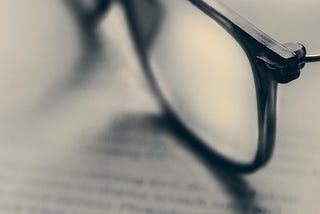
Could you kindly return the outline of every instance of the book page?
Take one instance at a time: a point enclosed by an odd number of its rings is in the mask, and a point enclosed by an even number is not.
[[[155,98],[151,93],[134,51],[122,8],[116,3],[111,6],[106,17],[101,22],[98,30],[85,34],[76,14],[62,1],[32,0],[27,2],[5,1],[0,8],[0,12],[5,17],[0,20],[1,31],[0,96],[0,213],[11,214],[98,214],[102,213],[123,214],[193,214],[225,213],[256,214],[317,213],[320,187],[319,179],[320,173],[319,156],[317,152],[320,148],[317,122],[320,116],[320,103],[316,95],[319,87],[315,80],[319,73],[311,73],[290,86],[281,86],[279,99],[280,103],[277,144],[274,156],[268,166],[253,174],[241,175],[225,172],[213,165],[208,165],[178,137],[162,114]],[[316,71],[317,65],[309,68]]]

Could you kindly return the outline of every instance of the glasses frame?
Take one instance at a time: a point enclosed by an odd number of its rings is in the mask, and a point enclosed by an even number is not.
[[[151,88],[154,94],[158,99],[159,103],[174,129],[187,141],[191,147],[201,153],[207,161],[220,167],[227,170],[239,173],[246,173],[253,172],[262,167],[269,161],[273,153],[274,149],[276,134],[276,115],[277,87],[278,83],[287,83],[299,77],[300,71],[308,60],[306,57],[306,51],[303,45],[296,43],[281,44],[276,41],[230,9],[217,1],[210,1],[210,5],[201,0],[184,0],[191,3],[210,18],[220,24],[241,46],[245,52],[250,62],[252,68],[254,79],[256,92],[258,116],[258,146],[253,160],[249,163],[241,163],[228,158],[211,148],[198,136],[190,130],[173,110],[162,94],[161,89],[158,85],[153,73],[142,39],[139,29],[132,0],[120,0],[123,6],[126,14],[128,24],[137,54],[139,55],[140,61]]]

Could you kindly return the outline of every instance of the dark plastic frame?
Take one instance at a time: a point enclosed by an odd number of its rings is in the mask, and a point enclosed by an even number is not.
[[[169,104],[165,99],[153,75],[138,27],[132,0],[121,0],[126,12],[128,23],[137,52],[140,57],[141,63],[151,87],[159,102],[175,129],[184,136],[193,148],[200,152],[205,156],[206,160],[218,165],[224,169],[238,172],[247,173],[255,171],[265,165],[270,159],[274,149],[276,130],[276,115],[277,83],[286,83],[298,78],[300,74],[300,70],[304,65],[304,61],[306,53],[305,48],[300,43],[292,43],[285,45],[280,44],[248,22],[233,11],[215,0],[209,5],[201,0],[184,0],[188,1],[221,25],[235,38],[245,51],[250,61],[254,77],[256,89],[258,114],[258,130],[259,134],[256,154],[252,162],[247,164],[236,162],[226,157],[212,149],[188,128],[172,109]]]

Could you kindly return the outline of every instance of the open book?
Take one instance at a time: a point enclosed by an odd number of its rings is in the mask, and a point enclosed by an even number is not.
[[[320,167],[318,122],[320,118],[319,86],[316,82],[320,75],[317,71],[305,75],[303,79],[282,88],[279,99],[280,106],[277,143],[274,157],[267,167],[253,174],[241,175],[226,173],[212,165],[207,165],[174,134],[150,93],[131,43],[121,7],[117,3],[111,7],[107,18],[103,20],[98,31],[88,35],[82,34],[78,23],[62,1],[50,1],[38,0],[17,2],[7,0],[0,8],[1,43],[0,86],[0,214],[96,214],[101,213],[164,214],[237,213],[243,214],[318,213]],[[308,70],[317,70],[316,65]]]

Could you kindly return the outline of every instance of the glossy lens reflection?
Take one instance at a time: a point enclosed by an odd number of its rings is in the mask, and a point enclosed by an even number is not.
[[[144,43],[153,74],[164,97],[177,116],[188,128],[194,134],[212,149],[235,161],[250,162],[254,158],[257,147],[258,135],[257,105],[254,78],[250,63],[244,51],[232,36],[216,22],[187,1],[174,1],[170,0],[152,1],[135,1],[134,6],[137,23],[137,28]]]

